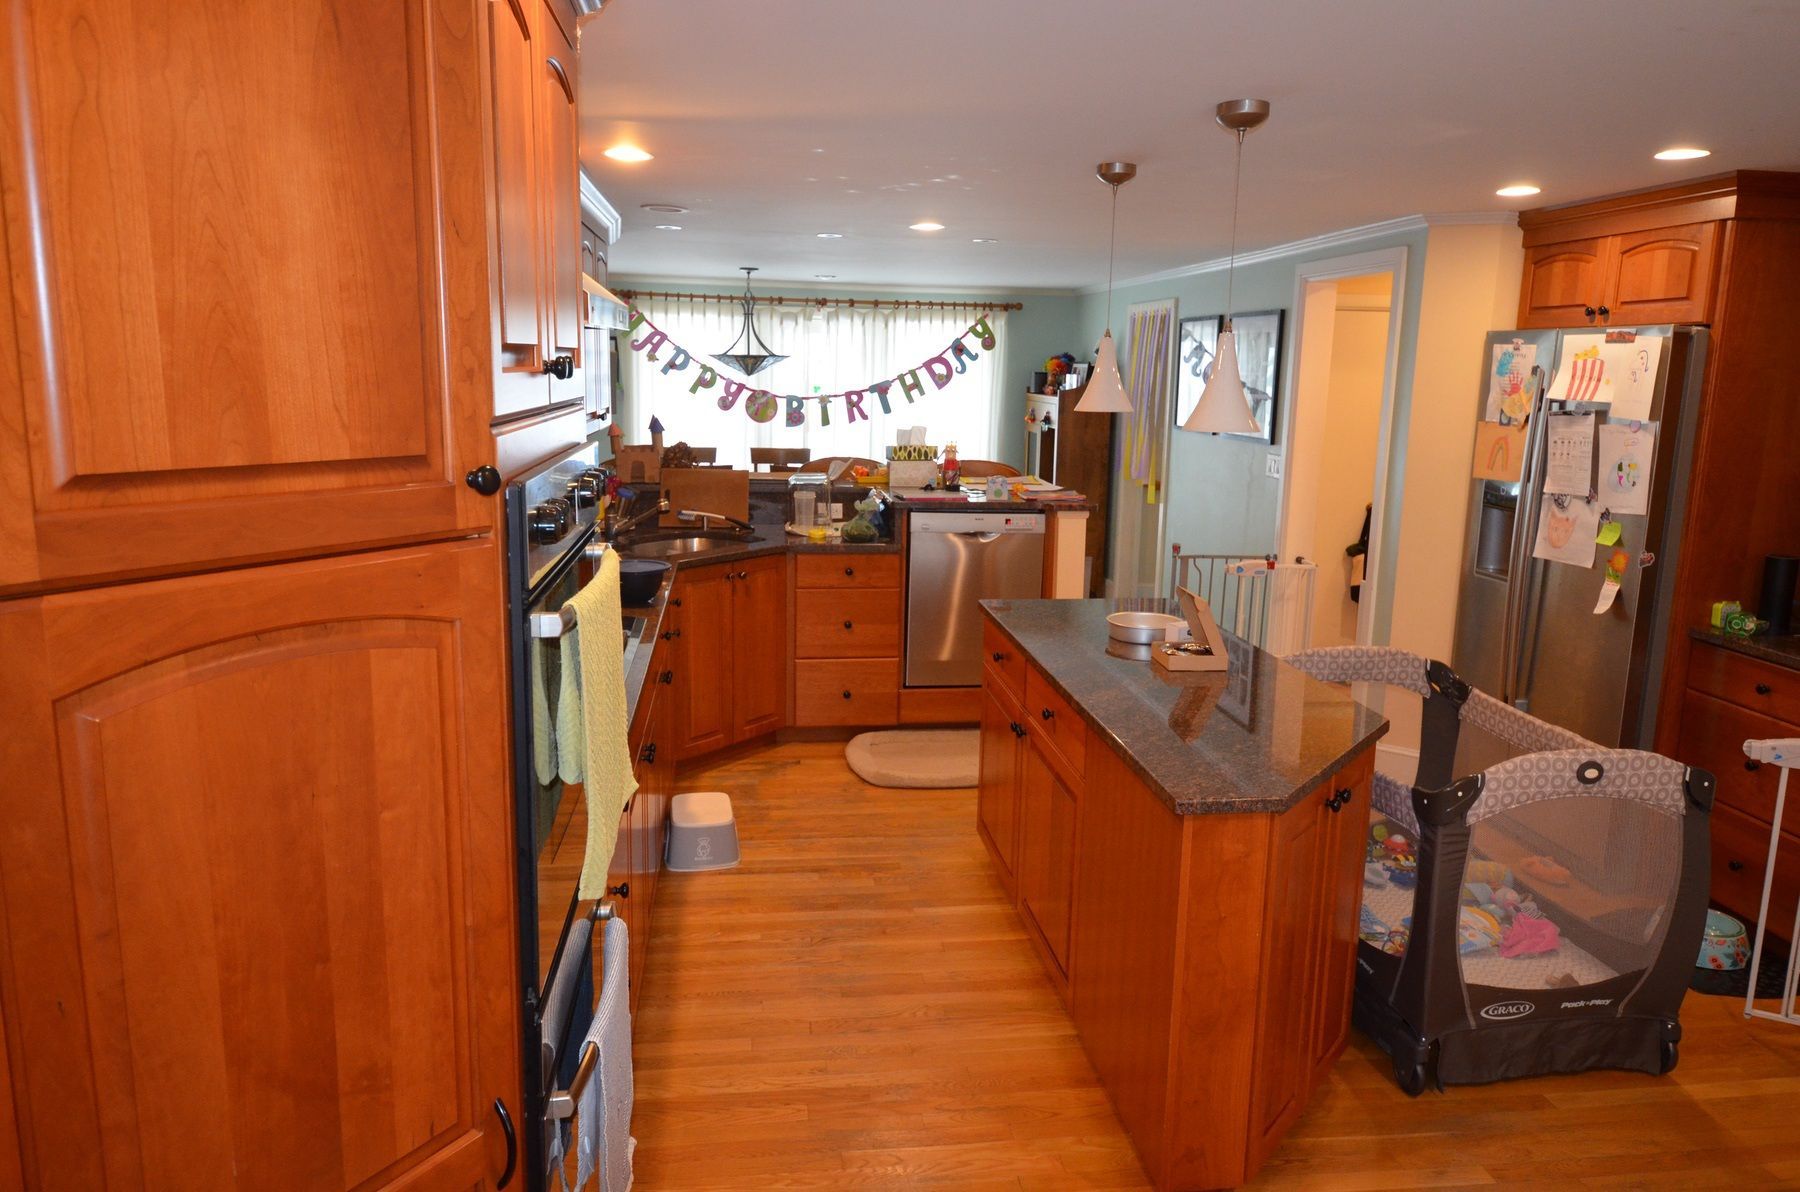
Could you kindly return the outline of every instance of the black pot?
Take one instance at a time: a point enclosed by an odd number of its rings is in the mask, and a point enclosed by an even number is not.
[[[667,561],[650,559],[620,558],[620,592],[622,605],[628,607],[641,607],[649,604],[655,596],[671,566]]]

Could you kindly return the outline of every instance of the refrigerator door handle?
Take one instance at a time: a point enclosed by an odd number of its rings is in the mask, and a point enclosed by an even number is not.
[[[1522,665],[1530,583],[1537,524],[1541,503],[1541,461],[1547,428],[1548,402],[1541,393],[1534,400],[1528,435],[1519,499],[1516,508],[1506,602],[1502,631],[1501,686],[1500,699],[1511,705],[1522,696]]]

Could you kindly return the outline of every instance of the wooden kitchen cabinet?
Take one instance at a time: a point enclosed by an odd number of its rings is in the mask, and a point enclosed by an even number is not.
[[[886,726],[901,721],[900,657],[902,634],[901,556],[896,552],[796,553],[793,557],[793,723],[801,727]]]
[[[0,291],[0,596],[461,535],[491,527],[497,503],[464,485],[465,472],[492,461],[487,183],[481,34],[471,0],[341,6],[327,20],[268,5],[159,5],[147,25],[98,0],[8,6],[9,85],[0,99],[0,174],[7,180],[0,244],[15,283]]]
[[[1525,328],[1708,322],[1716,283],[1720,223],[1708,221],[1674,226],[1637,229],[1604,236],[1534,243],[1543,234],[1527,230],[1525,270],[1521,291],[1519,325]]]
[[[997,873],[1008,894],[1016,898],[1016,880],[1021,772],[1025,735],[1022,710],[996,679],[992,667],[984,670],[977,805],[977,825],[980,836],[997,866]]]
[[[1525,258],[1525,272],[1521,290],[1519,327],[1571,327],[1594,321],[1598,315],[1587,313],[1601,306],[1606,285],[1610,241],[1605,238],[1587,238],[1527,248]]]
[[[487,538],[16,599],[1,605],[0,763],[13,786],[0,830],[6,1032],[26,1187],[186,1187],[223,1182],[249,1187],[491,1187],[506,1159],[496,1099],[520,1122],[515,898],[504,701],[506,666],[499,559]]]
[[[630,929],[630,997],[634,1012],[641,996],[653,928],[654,898],[662,863],[669,807],[674,785],[675,754],[669,734],[675,719],[677,679],[675,638],[658,641],[630,728],[629,743],[638,787],[621,818],[619,835],[608,879],[616,912],[624,916]],[[671,609],[664,614],[664,625],[669,626]],[[596,956],[596,977],[603,976]]]
[[[1053,976],[1066,997],[1074,883],[1074,856],[1079,780],[1061,770],[1036,732],[1029,732],[1021,756],[1017,866],[1018,903],[1054,967]]]
[[[676,582],[681,602],[677,731],[680,759],[685,760],[778,730],[786,721],[787,614],[786,559],[776,556],[684,569]]]

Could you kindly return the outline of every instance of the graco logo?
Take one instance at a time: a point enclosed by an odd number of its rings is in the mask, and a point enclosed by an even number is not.
[[[1494,1021],[1501,1021],[1521,1017],[1532,1013],[1536,1008],[1534,1003],[1527,1001],[1513,1001],[1493,1004],[1483,1009],[1480,1013],[1482,1018]]]

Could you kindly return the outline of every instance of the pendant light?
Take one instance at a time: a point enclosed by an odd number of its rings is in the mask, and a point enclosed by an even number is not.
[[[1110,326],[1114,261],[1116,249],[1116,206],[1119,186],[1135,177],[1136,164],[1123,162],[1106,162],[1096,166],[1096,175],[1112,189],[1112,230],[1109,245],[1107,328],[1098,345],[1093,375],[1075,409],[1076,413],[1130,413],[1133,408],[1125,391],[1117,365],[1116,350]]]
[[[754,300],[751,290],[751,274],[757,271],[757,267],[739,267],[747,275],[743,303],[743,325],[738,337],[725,352],[714,354],[714,359],[731,366],[746,376],[752,376],[788,357],[773,353],[756,331],[753,320]]]
[[[1183,430],[1211,433],[1262,434],[1253,416],[1241,377],[1231,319],[1242,147],[1246,132],[1261,125],[1269,116],[1270,106],[1267,100],[1244,99],[1221,102],[1216,109],[1216,122],[1237,137],[1226,311],[1216,348],[1214,368],[1194,409],[1182,423]]]

